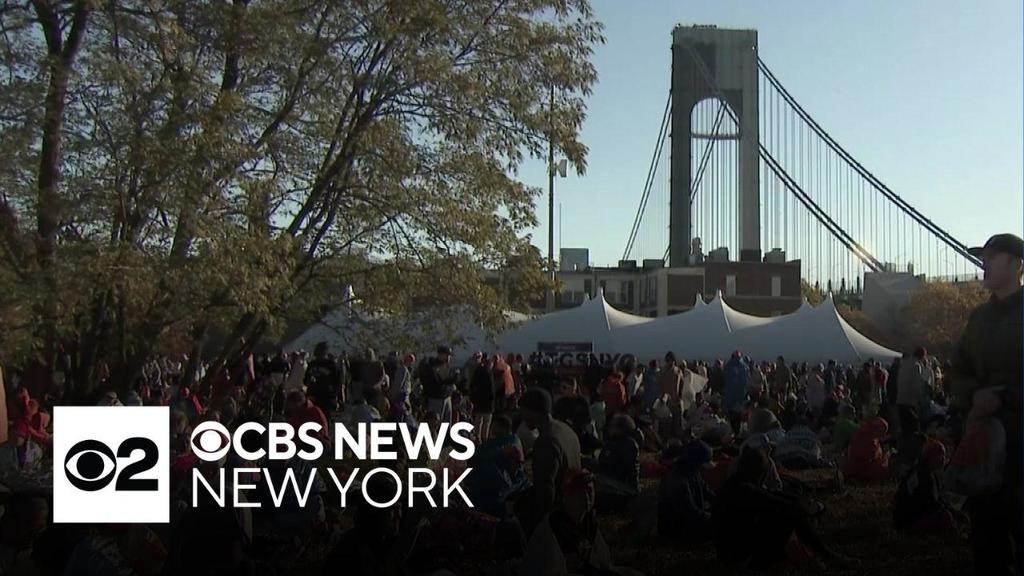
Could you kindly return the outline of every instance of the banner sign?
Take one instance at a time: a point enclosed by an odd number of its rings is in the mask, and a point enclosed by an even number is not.
[[[592,353],[593,349],[593,342],[537,342],[537,352],[544,355],[559,355],[567,353]]]

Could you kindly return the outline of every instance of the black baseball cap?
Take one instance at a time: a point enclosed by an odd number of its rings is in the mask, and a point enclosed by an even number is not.
[[[981,258],[984,251],[988,249],[994,250],[998,252],[1009,254],[1019,259],[1024,258],[1024,240],[1014,234],[1006,233],[991,236],[986,243],[981,247],[970,248],[969,253],[976,257]]]

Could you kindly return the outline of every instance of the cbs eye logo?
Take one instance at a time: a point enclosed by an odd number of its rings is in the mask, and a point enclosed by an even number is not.
[[[132,437],[125,440],[119,445],[116,454],[105,444],[96,440],[83,440],[71,447],[65,459],[65,468],[67,479],[72,485],[80,490],[91,492],[103,489],[117,476],[115,491],[158,491],[158,480],[151,478],[135,478],[138,474],[153,468],[158,463],[159,449],[151,439],[140,437]],[[142,459],[133,461],[117,474],[117,459],[129,459],[138,449],[144,453]]]
[[[54,523],[164,523],[169,521],[170,495],[170,428],[169,407],[64,407],[54,407]]]
[[[225,426],[215,421],[205,421],[194,428],[190,439],[194,453],[199,459],[210,462],[217,461],[226,456],[232,445],[231,435]]]

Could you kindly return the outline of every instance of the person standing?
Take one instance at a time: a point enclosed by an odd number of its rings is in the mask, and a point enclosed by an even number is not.
[[[681,432],[682,424],[682,411],[681,396],[683,388],[685,371],[677,365],[674,353],[668,352],[665,357],[665,365],[656,377],[660,396],[667,404],[671,412],[672,423],[669,437],[675,437]]]
[[[439,416],[441,422],[452,422],[452,405],[451,398],[458,374],[452,369],[451,360],[452,353],[450,347],[442,346],[438,348],[437,355],[430,363],[429,367],[431,373],[429,379],[422,378],[424,391],[427,401],[427,409]]]
[[[997,234],[989,239],[983,247],[971,249],[972,254],[983,259],[984,285],[991,293],[991,298],[971,313],[954,355],[949,378],[953,405],[968,412],[967,422],[994,415],[1001,421],[1006,433],[1006,460],[1001,490],[992,495],[971,497],[968,501],[968,510],[971,520],[975,573],[988,575],[1021,574],[1022,552],[1021,548],[1022,490],[1021,394],[1024,377],[1024,325],[1022,321],[1022,271],[1024,267],[1024,240],[1014,234]]]
[[[775,369],[772,380],[772,393],[778,398],[783,398],[790,392],[793,375],[792,371],[787,365],[784,357],[779,356],[775,365]]]
[[[308,398],[329,417],[337,410],[337,400],[341,382],[340,374],[334,361],[328,357],[328,342],[319,342],[314,349],[314,358],[307,367],[304,376]]]
[[[480,357],[470,378],[469,393],[473,408],[474,429],[481,444],[487,442],[489,435],[491,420],[495,404],[495,381],[490,362],[486,358]]]
[[[728,416],[734,434],[739,434],[741,425],[743,410],[746,404],[749,375],[749,370],[739,351],[735,351],[724,368],[723,404]]]
[[[853,391],[853,395],[854,403],[863,420],[875,415],[872,399],[874,391],[874,386],[873,365],[869,362],[865,362],[862,367],[856,378]]]
[[[898,385],[896,399],[896,404],[899,416],[900,428],[901,435],[912,435],[921,431],[921,407],[928,397],[926,393],[932,384],[931,379],[933,375],[927,361],[927,351],[923,348],[918,348],[912,357],[903,358],[900,364],[897,380]]]
[[[823,411],[827,394],[827,388],[823,374],[824,369],[821,364],[817,364],[807,375],[805,381],[805,398],[809,409],[816,418],[820,417]]]
[[[600,397],[604,401],[607,419],[610,421],[612,417],[620,413],[624,413],[628,405],[628,395],[622,378],[622,374],[616,370],[611,372],[602,382],[600,386]]]

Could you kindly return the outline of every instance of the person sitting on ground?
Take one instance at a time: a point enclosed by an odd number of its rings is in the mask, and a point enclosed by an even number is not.
[[[785,438],[786,432],[782,428],[781,424],[772,410],[761,408],[756,408],[751,413],[748,426],[748,431],[750,435],[763,434],[767,435],[772,442],[778,444]]]
[[[894,499],[893,512],[894,527],[899,531],[906,531],[926,533],[941,533],[955,530],[956,525],[952,508],[944,499],[940,474],[946,463],[946,451],[944,445],[935,439],[928,438],[923,440],[924,446],[914,466],[902,477]]]
[[[658,498],[658,532],[660,536],[671,538],[676,541],[692,544],[703,542],[710,538],[712,526],[710,510],[714,497],[704,478],[704,471],[714,467],[712,460],[713,452],[710,446],[703,441],[694,439],[684,445],[678,458],[671,465],[668,472],[659,485]]]
[[[13,437],[19,441],[32,441],[45,448],[51,444],[52,437],[45,427],[49,417],[40,411],[38,402],[34,399],[28,399],[19,413],[12,421]]]
[[[856,411],[852,404],[844,402],[840,404],[838,410],[839,414],[832,431],[832,445],[837,454],[845,455],[853,436],[860,427],[856,420]]]
[[[49,512],[47,500],[43,495],[14,494],[7,499],[3,507],[3,513],[0,517],[0,574],[36,574],[41,572],[33,559],[33,545],[46,529]]]
[[[597,486],[599,503],[603,509],[607,506],[613,508],[624,504],[639,493],[640,462],[639,458],[642,435],[638,438],[638,430],[632,418],[625,414],[619,414],[612,419],[608,427],[609,431],[599,457]]]
[[[776,463],[772,456],[775,449],[776,445],[767,434],[753,434],[747,437],[740,446],[739,451],[740,455],[745,450],[750,449],[762,452],[767,458],[767,470],[763,482],[764,487],[769,490],[779,492],[783,491],[784,485],[783,480]],[[740,463],[738,457],[731,460],[729,478],[736,474]]]
[[[532,516],[523,525],[528,528],[533,526],[553,509],[556,503],[562,501],[566,477],[573,471],[582,469],[579,439],[568,425],[552,418],[551,397],[546,390],[536,388],[530,390],[523,396],[520,405],[523,422],[529,430],[537,430],[539,434],[533,446],[533,474],[534,498]]]
[[[851,440],[844,467],[844,474],[847,479],[875,482],[886,480],[889,476],[889,455],[882,449],[881,442],[888,432],[888,424],[882,417],[876,417],[861,425]]]
[[[852,564],[850,560],[830,550],[820,538],[810,523],[810,519],[824,511],[821,505],[811,500],[764,488],[764,480],[769,471],[769,458],[764,451],[745,447],[740,455],[737,470],[726,482],[713,507],[714,540],[719,561],[759,568],[775,565],[787,560],[787,550],[790,540],[795,537],[800,544],[810,550],[819,563],[830,565]]]
[[[498,517],[507,517],[506,501],[509,495],[525,488],[528,484],[523,465],[524,456],[522,446],[518,437],[512,433],[512,423],[508,416],[500,415],[492,420],[490,439],[478,448],[469,463],[468,468],[472,470],[467,478],[467,495],[477,511]]]
[[[529,539],[519,574],[523,576],[566,576],[570,574],[598,574],[608,576],[634,574],[631,570],[612,566],[610,548],[602,536],[594,513],[595,491],[593,477],[588,471],[575,471],[565,479],[564,497],[549,515],[545,516]]]
[[[402,505],[400,501],[386,508],[377,507],[367,501],[388,502],[399,488],[391,477],[378,473],[364,489],[367,497],[358,499],[353,519],[353,527],[344,533],[323,564],[323,575],[339,574],[339,569],[347,575],[368,576],[402,573],[409,552],[399,547],[399,533],[402,517]]]
[[[552,399],[552,414],[553,418],[569,425],[579,438],[582,453],[589,454],[601,447],[601,443],[597,436],[597,432],[604,429],[603,411],[599,413],[602,418],[599,428],[594,418],[595,411],[584,396],[579,394],[578,385],[573,378],[563,377],[557,381],[553,388]]]
[[[822,446],[818,436],[806,423],[810,416],[806,414],[804,421],[790,429],[783,438],[777,443],[777,447],[773,455],[773,459],[786,469],[793,470],[801,470],[832,467],[831,463],[823,459]]]

